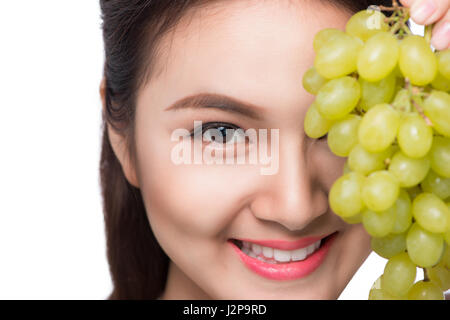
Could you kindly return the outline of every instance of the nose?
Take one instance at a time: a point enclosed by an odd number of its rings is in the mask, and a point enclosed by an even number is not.
[[[305,152],[302,141],[297,137],[285,137],[283,142],[280,136],[279,157],[279,168],[278,173],[268,176],[264,176],[262,187],[251,203],[250,207],[254,216],[259,219],[278,223],[282,225],[290,231],[301,230],[305,228],[312,222],[327,211],[328,205],[326,193],[320,186],[317,180],[317,176],[314,171],[314,164],[310,161],[311,157]]]

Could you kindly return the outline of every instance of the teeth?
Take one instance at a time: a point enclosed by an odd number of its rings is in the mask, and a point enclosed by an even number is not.
[[[304,260],[306,258],[307,254],[307,250],[304,248],[300,249],[299,249],[292,251],[291,256],[291,257],[293,261],[297,261]]]
[[[274,258],[276,261],[283,262],[287,262],[291,260],[291,253],[292,252],[283,250],[275,249],[274,250]]]
[[[281,250],[263,246],[256,244],[243,241],[242,251],[251,257],[256,258],[261,261],[268,263],[274,264],[278,262],[300,261],[305,259],[319,248],[322,240],[320,240],[304,248],[293,250]]]
[[[267,247],[262,247],[262,251],[263,255],[267,258],[273,258],[273,248]]]
[[[262,248],[261,246],[256,244],[252,244],[252,251],[257,255],[261,253],[262,252]]]

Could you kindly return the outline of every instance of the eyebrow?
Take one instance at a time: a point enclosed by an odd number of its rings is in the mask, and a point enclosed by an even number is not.
[[[229,96],[218,94],[202,93],[184,97],[165,109],[165,111],[174,111],[184,109],[216,109],[245,116],[257,120],[262,120],[261,112],[263,108],[259,106],[256,106],[250,103],[244,102]]]

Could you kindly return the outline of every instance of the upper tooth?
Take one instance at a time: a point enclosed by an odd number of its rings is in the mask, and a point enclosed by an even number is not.
[[[256,244],[243,241],[243,246],[242,251],[248,255],[252,257],[258,257],[261,253],[266,258],[272,258],[277,261],[282,262],[295,261],[299,261],[303,260],[317,249],[320,247],[321,242],[320,240],[304,248],[293,250],[281,250],[263,246]]]
[[[262,247],[262,252],[264,256],[268,258],[272,258],[273,256],[273,248],[267,247]]]
[[[260,245],[256,244],[252,244],[252,251],[257,255],[261,253],[262,251],[262,247]]]
[[[287,251],[278,249],[274,249],[274,259],[281,262],[285,262],[290,261],[291,257],[291,251]]]
[[[307,254],[307,252],[305,248],[300,248],[302,249],[293,250],[291,254],[292,260],[295,261],[304,260],[306,258]]]
[[[306,248],[307,252],[307,255],[311,254],[314,250],[315,248],[314,244],[311,245]]]

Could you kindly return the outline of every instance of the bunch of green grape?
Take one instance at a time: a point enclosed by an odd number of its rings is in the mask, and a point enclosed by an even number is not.
[[[303,76],[303,87],[316,96],[305,117],[304,130],[311,139],[326,136],[329,148],[336,155],[347,158],[342,176],[335,181],[329,193],[330,208],[346,222],[351,224],[362,223],[371,238],[372,250],[388,260],[383,273],[374,284],[369,294],[369,299],[443,299],[445,291],[450,288],[450,49],[434,53],[427,38],[428,28],[424,37],[412,34],[406,23],[410,17],[408,9],[395,5],[389,18],[379,10],[368,9],[355,14],[347,23],[345,32],[337,29],[323,29],[315,35],[313,46],[316,53],[314,64]],[[424,269],[425,279],[415,283],[417,267]]]

